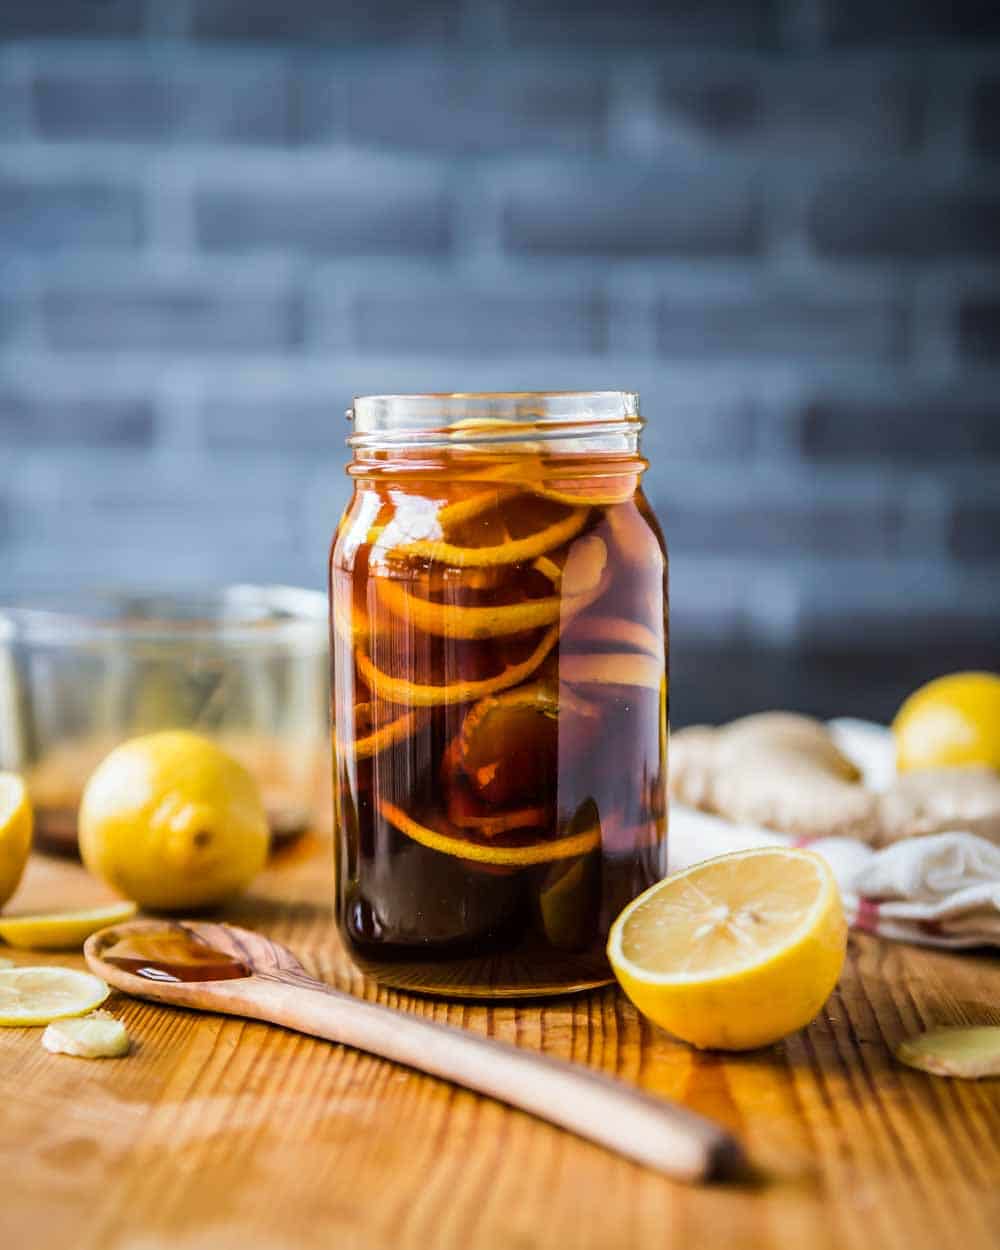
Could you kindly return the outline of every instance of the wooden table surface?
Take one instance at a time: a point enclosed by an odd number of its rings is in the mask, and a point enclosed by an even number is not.
[[[114,996],[107,1005],[128,1022],[135,1049],[127,1059],[96,1062],[49,1055],[40,1048],[41,1030],[0,1029],[0,1246],[52,1250],[390,1250],[500,1250],[675,1247],[945,1250],[1000,1246],[1000,1079],[964,1083],[931,1077],[897,1066],[889,1047],[903,1036],[937,1024],[1000,1022],[1000,958],[935,953],[856,936],[841,985],[813,1026],[778,1046],[739,1057],[696,1053],[644,1022],[615,988],[539,1006],[449,1004],[380,991],[384,1002],[606,1070],[720,1119],[743,1137],[757,1177],[739,1186],[687,1188],[494,1102],[372,1057],[260,1024],[165,1009]],[[314,839],[271,868],[226,918],[264,930],[294,948],[310,971],[358,993],[376,995],[348,965],[330,919],[331,870],[328,848]],[[96,888],[79,867],[35,856],[16,909],[92,901]],[[82,967],[82,957],[7,952],[19,963],[58,962]]]

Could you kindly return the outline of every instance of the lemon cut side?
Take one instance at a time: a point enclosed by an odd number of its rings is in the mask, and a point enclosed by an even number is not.
[[[88,973],[65,968],[40,966],[0,969],[0,1026],[16,1027],[46,1025],[54,1020],[86,1014],[102,1004],[110,993],[109,987],[100,979]]]
[[[678,1037],[698,1047],[741,1050],[770,1044],[805,1026],[817,1014],[837,983],[845,961],[847,928],[835,879],[824,859],[809,851],[771,847],[728,854],[696,865],[651,887],[625,908],[612,927],[607,948],[611,965],[626,994],[643,1014]]]

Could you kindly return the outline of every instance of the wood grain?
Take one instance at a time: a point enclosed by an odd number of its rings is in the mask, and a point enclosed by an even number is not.
[[[840,987],[813,1026],[778,1046],[739,1057],[696,1053],[645,1023],[614,988],[538,1006],[461,1004],[419,999],[367,986],[347,962],[330,923],[331,873],[329,847],[314,840],[278,862],[224,919],[262,930],[293,948],[310,972],[355,993],[608,1072],[718,1118],[741,1135],[756,1166],[756,1178],[738,1187],[687,1188],[500,1104],[359,1052],[255,1023],[161,1008],[114,996],[109,1005],[126,1020],[137,1045],[127,1060],[89,1062],[44,1053],[39,1030],[0,1030],[0,1243],[56,1250],[354,1250],[527,1250],[551,1247],[848,1248],[993,1250],[1000,1242],[1000,1078],[971,1084],[932,1077],[897,1066],[889,1047],[910,1032],[935,1024],[1000,1022],[1000,960],[991,956],[953,956],[856,937]],[[17,901],[18,909],[94,898],[99,889],[76,866],[36,857]],[[81,957],[4,952],[19,961],[82,964]]]
[[[734,1179],[748,1170],[738,1139],[714,1121],[580,1063],[570,1063],[532,1048],[513,1045],[340,990],[307,974],[289,949],[256,930],[207,920],[183,920],[166,927],[164,920],[142,918],[100,930],[85,941],[84,956],[91,972],[126,994],[161,1004],[263,1021],[351,1047],[484,1094],[539,1117],[673,1177],[694,1182]],[[216,966],[207,980],[149,979],[121,966],[113,954],[129,943],[132,950],[151,939],[215,951]],[[227,977],[219,961],[236,967],[236,975]],[[155,960],[156,946],[141,958]]]

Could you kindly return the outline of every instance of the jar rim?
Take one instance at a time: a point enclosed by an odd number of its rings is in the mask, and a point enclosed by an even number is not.
[[[562,437],[584,433],[636,432],[642,425],[638,392],[621,390],[545,390],[537,391],[383,394],[356,396],[345,416],[354,426],[347,445],[357,448],[415,443],[424,444],[450,443],[459,434],[463,443],[491,443],[523,440],[529,429],[542,437]]]

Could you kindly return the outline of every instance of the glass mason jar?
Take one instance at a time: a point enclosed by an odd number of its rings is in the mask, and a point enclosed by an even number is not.
[[[363,971],[384,983],[413,990],[466,997],[534,996],[586,989],[611,980],[604,949],[609,925],[626,902],[665,874],[667,817],[667,557],[661,531],[642,493],[638,396],[629,392],[364,396],[351,410],[354,492],[333,542],[330,565],[337,916],[348,950]]]

